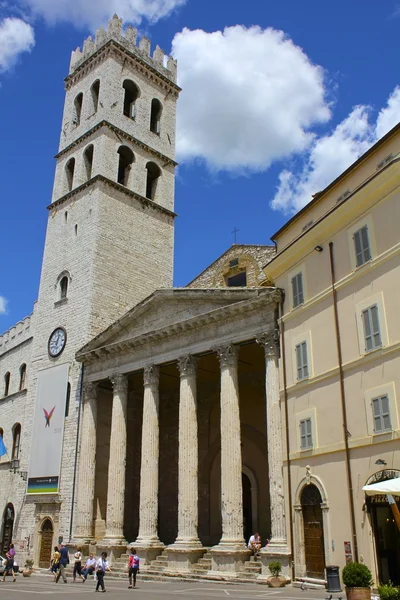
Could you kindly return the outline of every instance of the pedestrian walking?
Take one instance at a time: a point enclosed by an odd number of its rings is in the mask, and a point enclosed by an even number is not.
[[[76,579],[76,577],[78,574],[82,581],[84,581],[84,577],[82,574],[82,556],[81,547],[77,547],[77,550],[74,555],[74,559],[73,578],[73,583],[75,583]]]
[[[106,571],[111,572],[107,559],[107,552],[102,552],[101,556],[98,560],[96,566],[97,584],[95,592],[98,592],[100,587],[102,588],[102,593],[106,592],[104,581],[104,576]]]
[[[5,582],[5,578],[8,574],[13,576],[13,582],[15,582],[16,578],[14,570],[14,563],[15,555],[16,553],[14,548],[14,544],[10,544],[9,550],[6,554],[6,561],[5,568],[2,581]]]
[[[97,563],[96,559],[93,555],[93,553],[90,553],[89,557],[86,562],[85,567],[82,572],[83,578],[84,576],[83,583],[84,583],[89,575],[93,574],[95,572],[96,568],[96,563]]]
[[[57,546],[55,546],[54,549],[53,555],[52,557],[50,570],[53,574],[54,582],[56,579],[56,575],[59,568],[60,554]]]
[[[67,579],[65,573],[65,569],[69,563],[70,562],[69,557],[69,553],[64,543],[61,543],[59,565],[60,565],[55,581],[57,584],[61,576],[63,579],[64,583],[67,583]]]
[[[136,553],[136,548],[131,548],[128,565],[129,580],[129,584],[128,589],[136,588],[136,581],[137,573],[139,572],[139,568],[140,560]]]

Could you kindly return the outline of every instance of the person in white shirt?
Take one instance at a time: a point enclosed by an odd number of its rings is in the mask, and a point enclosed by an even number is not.
[[[89,575],[93,574],[96,568],[96,563],[97,563],[96,559],[91,552],[85,564],[85,567],[82,572],[83,576],[84,576],[83,583],[85,582],[88,576]]]
[[[101,556],[98,560],[96,564],[97,586],[95,592],[99,591],[100,586],[102,588],[102,592],[106,592],[104,584],[104,576],[106,571],[111,572],[107,559],[107,552],[102,552]]]
[[[248,549],[250,550],[256,555],[258,554],[261,547],[261,539],[260,535],[257,531],[256,533],[252,535],[249,539],[248,545]]]
[[[84,577],[82,573],[82,557],[81,548],[77,546],[77,550],[74,555],[74,561],[73,576],[73,580],[74,584],[76,580],[76,575],[80,575],[79,576],[83,582],[84,581]]]

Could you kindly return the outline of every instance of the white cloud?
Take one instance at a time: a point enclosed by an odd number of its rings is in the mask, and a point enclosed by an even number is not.
[[[20,54],[27,51],[31,51],[35,43],[34,30],[28,23],[18,18],[12,18],[8,17],[0,21],[0,73],[11,69],[17,61]]]
[[[167,16],[176,8],[183,5],[187,0],[61,0],[19,0],[22,4],[29,7],[35,15],[41,16],[48,22],[52,24],[59,22],[68,22],[80,28],[88,27],[93,30],[106,23],[114,13],[127,22],[138,24],[145,18],[152,22],[156,22],[160,19]]]
[[[7,302],[6,298],[0,295],[0,315],[3,314],[7,314]]]
[[[386,105],[379,113],[374,122],[372,115],[372,109],[367,106],[358,106],[331,132],[314,140],[309,150],[304,157],[300,165],[296,164],[292,170],[284,169],[279,176],[279,183],[277,192],[271,204],[274,209],[281,210],[286,213],[296,212],[312,200],[312,195],[322,190],[347,168],[375,142],[400,121],[400,87],[396,87],[390,96]]]
[[[198,159],[205,161],[211,170],[262,171],[267,169],[271,162],[307,148],[314,138],[309,130],[312,125],[325,122],[330,119],[330,110],[326,100],[323,69],[313,64],[303,51],[281,32],[270,28],[264,30],[256,26],[249,28],[237,25],[213,33],[185,29],[174,37],[172,54],[178,59],[178,72],[179,82],[183,89],[179,103],[177,148],[179,161]]]

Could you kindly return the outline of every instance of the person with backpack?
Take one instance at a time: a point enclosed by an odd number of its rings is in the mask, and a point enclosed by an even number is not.
[[[2,581],[5,582],[5,579],[7,575],[12,575],[13,577],[13,582],[17,581],[16,580],[14,569],[14,565],[15,555],[16,553],[14,548],[14,544],[11,544],[7,553],[6,552],[6,557],[5,568]]]
[[[131,552],[129,556],[128,568],[129,578],[129,584],[128,589],[136,588],[136,578],[139,571],[139,566],[140,560],[136,552],[136,548],[131,548]]]

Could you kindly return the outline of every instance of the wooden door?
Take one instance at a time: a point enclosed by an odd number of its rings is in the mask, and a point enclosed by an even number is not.
[[[322,500],[318,489],[313,485],[308,485],[303,491],[301,500],[304,526],[304,534],[307,576],[322,579],[324,578],[325,561],[324,550],[324,539],[321,504]]]
[[[46,519],[42,525],[41,534],[41,542],[40,551],[39,566],[42,568],[49,568],[52,553],[53,535],[53,527],[50,519]]]

